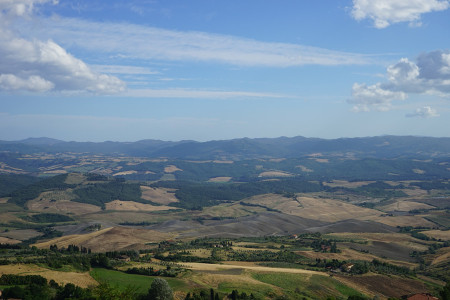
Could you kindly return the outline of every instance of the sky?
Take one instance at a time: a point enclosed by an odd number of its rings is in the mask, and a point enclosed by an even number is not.
[[[239,138],[298,136],[327,138],[403,135],[450,137],[450,0],[138,0],[0,0],[0,140],[17,140],[33,137],[47,137],[70,141],[135,141],[145,139],[206,141]]]

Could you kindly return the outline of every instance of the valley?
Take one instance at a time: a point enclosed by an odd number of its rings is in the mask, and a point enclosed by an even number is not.
[[[13,144],[2,144],[0,179],[0,274],[39,275],[63,285],[71,283],[94,292],[106,282],[122,290],[136,283],[139,293],[145,292],[155,277],[167,278],[178,299],[212,288],[223,297],[235,290],[253,295],[258,299],[343,299],[353,295],[380,299],[397,298],[416,293],[431,293],[436,295],[449,280],[450,250],[450,163],[448,153],[423,149],[414,154],[407,150],[396,155],[373,151],[326,151],[316,145],[311,151],[295,156],[268,157],[269,147],[262,152],[250,151],[255,141],[249,140],[245,151],[225,147],[218,155],[214,146],[196,143],[186,148],[187,154],[194,145],[199,156],[169,157],[181,149],[182,143],[171,147],[166,156],[130,156],[128,152],[106,153],[99,144],[88,152],[60,152],[62,145],[47,145]],[[74,149],[86,146],[71,144]],[[115,145],[121,150],[127,145]]]

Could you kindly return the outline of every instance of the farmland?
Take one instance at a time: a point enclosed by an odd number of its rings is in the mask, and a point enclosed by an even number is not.
[[[236,154],[200,159],[167,153],[167,157],[139,157],[107,153],[55,152],[9,153],[3,157],[0,202],[0,274],[40,275],[63,286],[70,282],[95,294],[106,283],[125,292],[134,285],[136,293],[144,294],[156,276],[166,278],[178,299],[183,299],[189,293],[209,292],[210,287],[223,298],[235,290],[263,299],[325,299],[329,297],[345,299],[354,294],[383,299],[421,292],[436,294],[449,279],[448,268],[450,264],[449,208],[450,188],[447,156],[419,159],[415,155],[395,157],[334,152],[315,152],[293,157],[245,157],[237,158]]]

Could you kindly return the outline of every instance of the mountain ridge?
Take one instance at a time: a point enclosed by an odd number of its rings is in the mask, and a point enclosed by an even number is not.
[[[315,138],[308,138],[303,136],[270,138],[242,138],[226,140],[214,140],[203,142],[189,140],[169,141],[146,139],[133,142],[115,142],[111,141],[99,142],[68,142],[45,137],[37,138],[32,138],[16,141],[0,141],[0,151],[7,152],[32,153],[45,152],[50,153],[73,152],[97,154],[149,157],[164,157],[174,159],[190,159],[195,160],[204,159],[234,160],[279,157],[286,157],[290,158],[310,155],[318,153],[332,155],[349,155],[369,157],[409,157],[413,156],[422,157],[450,157],[450,138],[446,137],[441,138],[417,136],[397,136],[387,135],[385,136],[329,139]]]

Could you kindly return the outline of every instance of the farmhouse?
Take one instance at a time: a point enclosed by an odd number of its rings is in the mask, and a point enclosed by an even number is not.
[[[354,265],[353,263],[349,263],[342,265],[342,267],[341,267],[343,271],[348,272],[350,272],[352,268]]]

